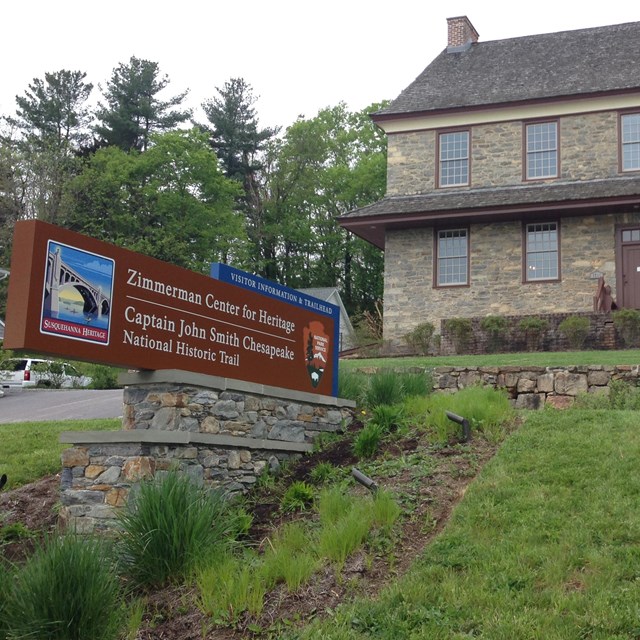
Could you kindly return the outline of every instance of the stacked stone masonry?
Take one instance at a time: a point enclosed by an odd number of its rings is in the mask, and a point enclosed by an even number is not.
[[[311,450],[318,434],[340,432],[351,420],[353,403],[339,402],[334,403],[302,401],[273,396],[179,384],[156,384],[130,387],[124,390],[123,430],[119,432],[67,432],[61,440],[75,445],[62,453],[61,502],[61,522],[68,528],[84,533],[112,528],[118,508],[122,507],[142,480],[160,477],[174,467],[189,475],[196,483],[223,490],[230,495],[246,493],[266,470],[277,472],[283,463]]]
[[[498,367],[438,367],[434,369],[434,388],[439,392],[451,393],[476,384],[480,384],[505,389],[516,408],[523,409],[539,409],[547,405],[559,408],[566,408],[572,405],[579,394],[586,393],[608,393],[611,380],[622,380],[636,386],[640,383],[640,365],[620,365],[614,366],[590,365],[561,368],[508,366]]]

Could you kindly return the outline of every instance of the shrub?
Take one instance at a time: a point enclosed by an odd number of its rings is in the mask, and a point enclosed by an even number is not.
[[[633,309],[624,309],[613,312],[613,318],[614,326],[624,340],[625,346],[630,347],[635,347],[639,346],[640,338],[640,311]]]
[[[118,518],[121,531],[119,542],[120,558],[124,572],[138,585],[161,585],[170,581],[182,579],[191,573],[200,562],[235,539],[238,533],[238,517],[221,492],[211,491],[197,485],[187,476],[171,470],[163,479],[141,483],[138,494],[130,499]]]
[[[95,640],[112,640],[118,639],[122,616],[121,595],[118,579],[108,560],[109,555],[101,544],[94,540],[72,536],[57,536],[46,541],[16,574],[4,598],[4,616],[7,633],[10,638],[37,638],[41,640],[82,640],[88,638]]]
[[[315,494],[312,486],[303,481],[295,481],[289,486],[284,495],[281,502],[281,509],[286,512],[292,512],[304,510],[313,502]]]
[[[485,316],[481,321],[480,324],[481,329],[487,333],[489,337],[487,347],[490,352],[498,351],[502,345],[508,326],[507,320],[502,316],[493,316]]]
[[[94,365],[91,374],[92,381],[91,386],[92,389],[115,389],[119,387],[117,380],[118,369],[103,365]]]
[[[417,353],[421,355],[427,355],[431,346],[431,342],[435,329],[434,324],[427,322],[419,324],[410,332],[405,335],[404,338],[408,345]]]
[[[581,316],[569,316],[562,321],[557,328],[564,334],[568,341],[571,348],[578,350],[582,348],[589,332],[590,323],[588,318]]]
[[[361,430],[355,439],[353,445],[354,454],[359,458],[371,458],[376,454],[382,437],[382,429],[376,424],[370,423]]]
[[[472,324],[470,318],[451,318],[446,321],[447,330],[450,334],[457,354],[466,352],[469,348],[472,335]]]
[[[540,347],[541,339],[548,326],[547,320],[536,316],[529,316],[524,318],[519,322],[518,327],[524,333],[528,351],[529,350],[538,350]]]
[[[66,376],[63,362],[59,361],[46,361],[33,364],[32,369],[35,375],[36,382],[38,386],[46,386],[56,389],[60,389],[65,381]]]

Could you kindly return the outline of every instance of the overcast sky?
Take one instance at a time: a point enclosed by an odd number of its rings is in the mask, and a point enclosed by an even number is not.
[[[114,67],[134,56],[156,62],[169,77],[171,94],[190,89],[189,103],[200,120],[204,119],[198,107],[231,77],[241,77],[252,86],[259,99],[255,106],[262,126],[289,125],[299,116],[314,117],[321,108],[345,101],[352,110],[360,110],[379,100],[395,98],[446,46],[447,32],[446,18],[467,15],[484,41],[640,20],[640,5],[627,1],[580,3],[542,0],[532,3],[473,0],[451,0],[447,2],[399,0],[384,2],[372,0],[323,0],[316,2],[285,0],[182,0],[168,4],[157,0],[113,0],[99,3],[86,0],[6,0],[2,4],[2,34],[0,38],[0,114],[14,114],[16,94],[23,94],[32,79],[62,69],[85,71],[95,87],[92,100],[100,99],[98,84],[105,85]]]

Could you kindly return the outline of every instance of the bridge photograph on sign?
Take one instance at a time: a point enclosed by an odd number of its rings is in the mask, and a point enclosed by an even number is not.
[[[46,333],[60,334],[98,342],[108,342],[108,334],[114,266],[113,260],[69,246],[54,242],[49,242],[42,311],[42,331]]]

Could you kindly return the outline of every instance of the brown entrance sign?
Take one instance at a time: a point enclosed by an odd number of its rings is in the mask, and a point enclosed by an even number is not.
[[[275,299],[78,234],[38,221],[22,221],[15,226],[4,344],[5,348],[29,351],[137,369],[178,369],[330,396],[335,394],[332,383],[335,363],[333,345],[328,344],[334,334],[333,318]],[[312,377],[308,374],[310,362],[318,369]]]

